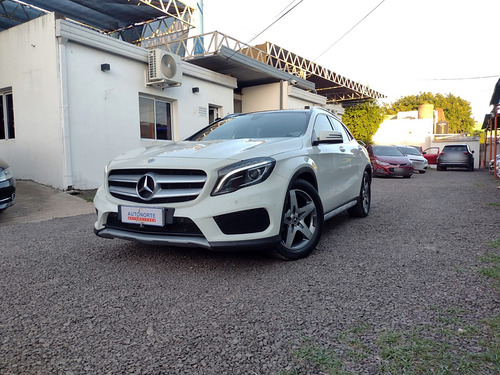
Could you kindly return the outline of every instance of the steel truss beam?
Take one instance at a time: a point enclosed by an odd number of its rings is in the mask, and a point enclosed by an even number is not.
[[[174,36],[186,36],[189,29],[184,22],[180,22],[178,19],[166,18],[167,17],[136,24],[109,32],[108,34],[115,37],[118,35],[121,39],[130,43],[145,47],[153,46],[167,42],[175,39]]]
[[[163,12],[166,16],[175,18],[185,25],[189,28],[194,26],[189,22],[191,22],[194,9],[188,6],[182,2],[177,0],[170,0],[166,1],[162,0],[138,0],[140,3],[145,4]]]
[[[25,22],[39,17],[48,13],[48,12],[44,10],[27,4],[21,1],[16,0],[7,2],[8,1],[0,0],[0,17],[5,18],[12,21],[12,25]]]
[[[165,43],[162,47],[171,52],[181,55],[186,60],[217,54],[223,45],[242,54],[304,79],[315,82],[317,93],[327,97],[327,102],[331,103],[336,102],[376,99],[385,97],[384,95],[361,84],[353,81],[313,62],[271,43],[267,43],[256,46],[250,46],[240,41],[219,32],[214,32]]]

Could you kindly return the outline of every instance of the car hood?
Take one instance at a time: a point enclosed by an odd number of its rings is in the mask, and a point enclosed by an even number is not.
[[[418,161],[420,161],[425,162],[426,160],[423,156],[413,155],[410,154],[406,155],[407,158],[411,160]]]
[[[243,139],[208,141],[190,141],[168,142],[161,145],[137,149],[118,156],[115,160],[111,162],[110,166],[115,167],[125,166],[125,164],[132,163],[137,166],[146,165],[150,167],[168,165],[188,165],[201,167],[208,164],[224,165],[224,160],[233,160],[237,161],[255,157],[270,156],[274,156],[286,152],[297,150],[303,147],[301,138],[276,138],[274,139]],[[220,160],[222,163],[214,163],[214,160]]]
[[[401,156],[402,157],[396,156],[375,156],[375,159],[378,160],[389,163],[394,164],[405,164],[409,162],[409,160],[407,157]]]

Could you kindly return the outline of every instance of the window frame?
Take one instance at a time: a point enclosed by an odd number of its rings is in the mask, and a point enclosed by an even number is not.
[[[9,89],[0,90],[0,141],[3,140],[15,139],[15,127],[14,106],[14,102],[12,88],[7,88]]]
[[[140,139],[147,141],[170,141],[174,139],[173,112],[174,102],[167,98],[151,96],[144,94],[139,94],[139,121]],[[153,137],[144,137],[143,134],[147,126],[145,121],[142,121],[143,117],[141,102],[141,100],[146,100],[151,101],[152,117],[153,122],[148,122],[149,126],[149,133]],[[159,123],[158,115],[158,104],[166,104],[165,118],[166,124]],[[158,129],[159,125],[166,125],[166,138],[158,138]]]

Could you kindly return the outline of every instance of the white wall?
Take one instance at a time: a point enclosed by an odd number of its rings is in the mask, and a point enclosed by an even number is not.
[[[31,179],[47,185],[62,186],[62,173],[64,166],[61,156],[64,152],[62,139],[60,87],[57,43],[54,31],[54,15],[51,14],[13,28],[0,32],[0,90],[12,86],[15,126],[15,139],[0,140],[0,156],[10,164],[17,178],[22,179]]]
[[[280,109],[280,83],[274,83],[270,84],[242,88],[242,109],[243,113],[267,110],[275,110]]]
[[[433,119],[395,119],[393,120],[386,120],[382,123],[377,131],[372,138],[373,143],[378,144],[385,144],[389,145],[393,144],[422,146],[423,148],[430,147],[430,142],[433,135]]]
[[[244,113],[265,110],[292,109],[297,109],[315,106],[322,107],[326,107],[326,97],[305,91],[291,85],[286,81],[275,83],[243,88],[242,91],[242,109]]]
[[[147,54],[146,50],[55,18],[51,14],[0,33],[0,89],[12,87],[13,94],[16,138],[12,140],[0,140],[0,157],[8,161],[18,179],[29,179],[64,190],[70,186],[81,189],[94,188],[102,184],[104,167],[111,158],[131,149],[165,142],[167,141],[141,140],[139,118],[139,93],[169,100],[173,102],[174,140],[182,139],[208,124],[208,104],[220,106],[223,114],[233,113],[233,93],[237,80],[187,63],[182,63],[183,74],[181,86],[162,88],[145,86],[145,74],[147,67]],[[110,72],[101,72],[101,63],[110,63]],[[199,87],[199,93],[192,93],[192,87]]]

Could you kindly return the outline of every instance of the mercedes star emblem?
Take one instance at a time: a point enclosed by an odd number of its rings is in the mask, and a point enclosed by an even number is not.
[[[151,175],[147,174],[146,174],[139,179],[137,185],[137,194],[144,200],[150,200],[153,196],[155,192],[156,187],[156,183],[154,179]]]

